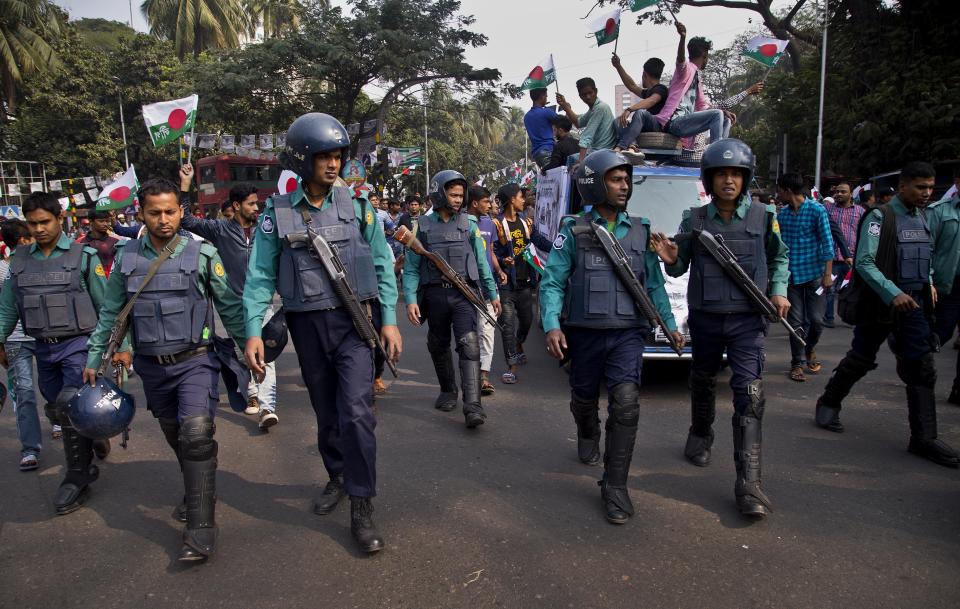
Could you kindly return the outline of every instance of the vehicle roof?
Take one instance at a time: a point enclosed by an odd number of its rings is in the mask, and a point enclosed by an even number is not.
[[[633,175],[676,177],[694,177],[699,178],[700,174],[699,168],[672,166],[653,166],[639,165],[633,167]]]

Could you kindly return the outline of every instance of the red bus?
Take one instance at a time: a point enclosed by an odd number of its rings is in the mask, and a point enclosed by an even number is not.
[[[196,165],[196,174],[198,182],[198,202],[204,212],[209,206],[219,208],[220,204],[227,200],[231,188],[238,183],[250,183],[257,188],[258,199],[262,203],[270,196],[277,193],[277,185],[282,169],[278,160],[256,159],[225,154],[201,158]]]

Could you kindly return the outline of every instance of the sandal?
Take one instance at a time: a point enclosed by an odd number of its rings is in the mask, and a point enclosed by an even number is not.
[[[20,471],[29,471],[34,470],[38,468],[38,459],[36,455],[31,453],[28,453],[23,455],[19,463],[19,467]]]
[[[791,370],[789,375],[791,380],[798,382],[805,382],[806,378],[804,374],[801,366],[792,366]]]
[[[512,372],[507,372],[503,373],[501,377],[501,381],[505,384],[514,384],[518,381],[516,375]]]
[[[815,351],[807,354],[807,367],[808,371],[812,374],[816,374],[820,372],[822,368],[822,363],[817,359]]]
[[[489,396],[495,394],[495,389],[494,385],[490,382],[488,378],[483,378],[481,381],[481,395],[485,396]]]

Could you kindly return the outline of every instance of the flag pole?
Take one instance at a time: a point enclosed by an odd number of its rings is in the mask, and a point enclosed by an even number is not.
[[[188,150],[188,157],[187,162],[192,164],[192,152],[194,145],[195,137],[194,132],[195,134],[195,121],[191,128],[190,136],[190,140]]]
[[[550,55],[551,62],[554,67],[554,81],[556,93],[559,94],[559,88],[557,76],[557,71],[555,59],[552,53]]]
[[[669,3],[664,4],[667,8],[667,9],[671,14],[674,20],[675,24],[678,24],[679,22],[675,13],[672,7]]]
[[[183,145],[183,138],[179,136],[178,141],[178,164],[181,168],[183,165],[182,151]]]
[[[821,167],[823,136],[823,122],[826,66],[828,31],[828,0],[824,4],[823,42],[822,55],[820,85],[819,114],[818,119],[818,133],[816,143],[816,156],[814,181],[816,189],[819,191],[821,171]]]

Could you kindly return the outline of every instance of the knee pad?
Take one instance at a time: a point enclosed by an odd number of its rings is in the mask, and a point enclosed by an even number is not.
[[[218,451],[217,443],[213,438],[215,431],[215,425],[212,417],[199,416],[184,418],[180,427],[179,439],[181,455],[184,460],[195,461],[205,461],[216,457]]]
[[[58,405],[55,401],[54,403],[46,403],[44,406],[44,412],[51,424],[56,425],[61,425],[61,412]]]
[[[716,388],[717,380],[717,376],[707,376],[692,370],[689,377],[689,388],[694,392],[709,392],[714,393]]]
[[[866,357],[853,350],[849,350],[846,354],[844,358],[838,366],[838,371],[842,365],[845,369],[844,372],[849,372],[862,376],[878,367],[878,365],[875,360]]]
[[[610,418],[615,422],[621,425],[628,426],[637,426],[639,418],[639,386],[634,383],[623,383],[614,387],[610,392],[612,403]]]
[[[908,361],[897,357],[897,372],[903,382],[910,385],[933,388],[935,387],[937,376],[933,354],[929,353],[917,360],[912,360]]]
[[[592,415],[596,415],[598,410],[599,398],[595,397],[590,399],[583,398],[571,392],[570,410],[573,415],[578,418]]]
[[[747,384],[746,391],[750,401],[750,407],[753,412],[754,417],[759,420],[763,418],[765,406],[765,397],[762,379],[756,379]]]
[[[63,387],[58,394],[55,400],[55,405],[65,413],[70,401],[77,393],[79,389],[76,387]]]
[[[448,351],[449,347],[449,338],[447,341],[443,341],[431,332],[428,332],[427,337],[427,348],[429,353],[434,356],[441,355]]]
[[[460,338],[457,342],[457,351],[462,358],[472,361],[479,361],[480,357],[480,349],[478,336],[476,332],[469,332]]]

